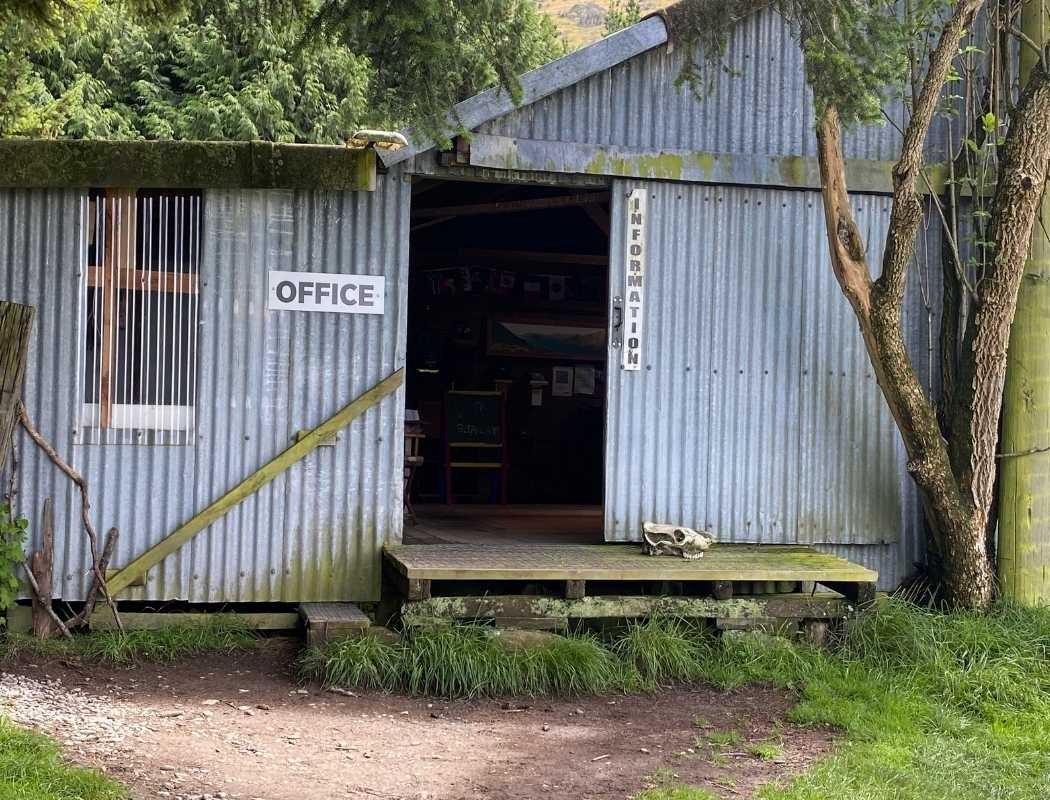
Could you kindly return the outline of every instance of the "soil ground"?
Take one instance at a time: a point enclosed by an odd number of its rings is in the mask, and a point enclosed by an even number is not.
[[[657,782],[679,782],[704,787],[727,799],[749,796],[758,786],[802,771],[831,746],[832,732],[786,724],[783,718],[792,701],[789,694],[761,687],[726,693],[708,687],[672,688],[654,695],[551,700],[541,699],[446,701],[369,693],[339,694],[295,680],[295,642],[269,639],[260,651],[201,658],[179,664],[106,667],[69,660],[20,659],[0,666],[0,713],[61,740],[71,761],[100,768],[129,786],[135,798],[231,798],[274,800],[317,800],[335,798],[439,799],[626,798]],[[783,756],[761,760],[748,752],[749,742],[782,740]],[[712,733],[738,731],[741,741],[717,746],[704,744]]]

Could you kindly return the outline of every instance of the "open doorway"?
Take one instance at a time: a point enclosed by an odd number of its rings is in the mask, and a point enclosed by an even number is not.
[[[413,185],[411,229],[406,404],[406,542],[600,542],[602,537],[609,269],[609,191],[598,188],[534,186],[428,179]]]

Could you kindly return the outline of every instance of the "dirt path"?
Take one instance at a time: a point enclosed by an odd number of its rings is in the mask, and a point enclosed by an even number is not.
[[[653,782],[675,780],[706,787],[727,798],[747,797],[756,786],[799,772],[830,747],[830,733],[782,724],[791,698],[774,690],[754,689],[726,694],[708,688],[669,690],[654,696],[590,698],[573,701],[438,701],[373,694],[345,696],[296,682],[290,668],[291,644],[272,640],[262,652],[202,659],[178,665],[112,669],[70,662],[0,664],[0,713],[61,739],[71,760],[100,767],[132,788],[135,798],[306,800],[393,798],[431,799],[626,798]],[[749,741],[783,740],[783,756],[762,760],[748,753]],[[736,730],[742,741],[695,748],[696,738]]]

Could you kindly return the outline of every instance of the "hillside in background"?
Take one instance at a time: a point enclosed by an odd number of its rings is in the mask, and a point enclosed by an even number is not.
[[[554,20],[560,32],[570,47],[574,49],[590,43],[604,36],[605,16],[609,6],[609,0],[537,0],[537,5]],[[640,3],[643,15],[669,4],[667,0],[644,0]]]

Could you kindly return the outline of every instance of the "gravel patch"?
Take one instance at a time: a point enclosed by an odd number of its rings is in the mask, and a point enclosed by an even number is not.
[[[132,707],[107,694],[89,694],[78,687],[70,687],[54,680],[38,680],[25,676],[0,673],[0,712],[15,722],[56,738],[71,752],[84,755],[101,755],[131,738],[140,737],[149,730],[142,720],[150,715],[151,708]]]

